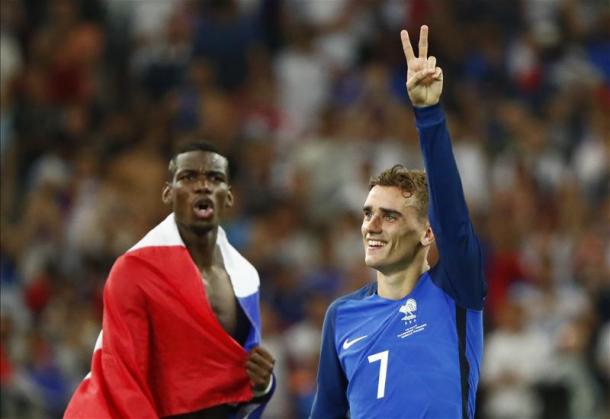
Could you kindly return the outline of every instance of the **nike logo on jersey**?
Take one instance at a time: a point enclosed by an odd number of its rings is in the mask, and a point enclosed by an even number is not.
[[[354,339],[350,341],[349,338],[344,341],[343,345],[343,349],[346,350],[359,341],[367,337],[366,335]]]

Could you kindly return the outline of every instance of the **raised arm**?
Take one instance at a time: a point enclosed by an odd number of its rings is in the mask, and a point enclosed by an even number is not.
[[[432,56],[428,57],[428,27],[424,25],[420,31],[418,58],[415,55],[407,31],[401,31],[401,38],[407,64],[407,91],[413,105],[427,175],[429,192],[429,218],[439,252],[440,263],[431,270],[432,279],[462,307],[482,310],[486,288],[483,271],[480,245],[470,220],[457,166],[455,161],[443,111],[438,103],[443,89],[443,72],[436,64],[436,58]]]

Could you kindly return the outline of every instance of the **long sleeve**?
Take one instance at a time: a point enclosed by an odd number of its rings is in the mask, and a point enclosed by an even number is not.
[[[131,418],[159,418],[147,380],[147,367],[149,363],[149,327],[146,311],[146,302],[136,279],[142,277],[142,267],[131,258],[120,258],[112,269],[104,291],[104,315],[102,332],[94,353],[91,373],[81,384],[75,393],[65,413],[65,418],[116,417]]]
[[[459,174],[452,150],[451,142],[444,115],[440,104],[424,108],[415,108],[416,122],[428,180],[429,196],[429,218],[438,248],[440,257],[440,263],[432,269],[431,274],[434,281],[463,307],[478,310],[482,310],[486,291],[486,285],[484,277],[480,244],[470,220]]]
[[[332,419],[347,418],[347,413],[349,409],[346,393],[347,387],[347,380],[340,364],[335,345],[335,316],[336,304],[332,304],[327,311],[324,322],[317,380],[317,390],[315,395],[310,418],[313,419]]]

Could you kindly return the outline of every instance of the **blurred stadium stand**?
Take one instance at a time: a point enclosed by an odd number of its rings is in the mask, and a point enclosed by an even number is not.
[[[610,3],[606,0],[145,0],[2,0],[0,17],[1,299],[0,385],[2,418],[59,418],[75,386],[88,371],[91,354],[101,321],[101,292],[112,261],[169,212],[159,199],[170,151],[179,142],[202,137],[214,142],[231,158],[236,205],[225,225],[233,242],[259,269],[262,280],[265,343],[276,355],[279,388],[267,412],[266,418],[307,418],[314,391],[320,328],[326,306],[333,298],[374,278],[363,265],[359,228],[368,177],[399,161],[417,169],[422,166],[412,114],[405,92],[405,65],[398,34],[402,27],[415,32],[422,22],[431,26],[431,48],[445,74],[444,102],[470,210],[484,244],[489,293],[486,308],[486,346],[477,418],[606,418],[610,416]]]

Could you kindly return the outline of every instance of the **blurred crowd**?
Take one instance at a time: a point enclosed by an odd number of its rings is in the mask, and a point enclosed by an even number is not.
[[[489,290],[486,306],[486,337],[477,418],[602,418],[610,416],[610,3],[606,0],[202,0],[2,0],[0,18],[1,298],[0,361],[1,417],[6,418],[59,418],[74,388],[89,370],[92,350],[101,325],[102,289],[112,262],[169,212],[159,199],[171,150],[182,141],[206,138],[230,157],[236,204],[224,226],[232,242],[260,270],[265,344],[276,356],[277,391],[266,413],[266,418],[307,418],[315,387],[321,324],[329,302],[375,278],[364,264],[360,234],[361,212],[369,177],[396,163],[423,168],[412,113],[405,91],[405,65],[398,32],[405,27],[415,35],[423,22],[431,26],[430,50],[446,74],[443,99],[469,209],[483,244]]]

